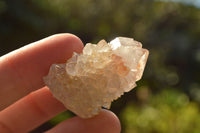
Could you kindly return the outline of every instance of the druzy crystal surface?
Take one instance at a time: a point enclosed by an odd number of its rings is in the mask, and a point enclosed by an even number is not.
[[[136,86],[135,82],[141,79],[148,56],[148,50],[142,48],[142,44],[138,42],[131,38],[117,37],[108,44],[105,40],[101,40],[97,45],[89,43],[85,46],[81,54],[74,53],[72,57],[64,64],[53,64],[50,68],[49,74],[44,78],[45,83],[50,89],[54,96],[64,104],[66,108],[70,110],[79,116],[83,118],[89,118],[99,113],[102,107],[109,108],[112,101],[120,97],[124,92],[128,92]]]

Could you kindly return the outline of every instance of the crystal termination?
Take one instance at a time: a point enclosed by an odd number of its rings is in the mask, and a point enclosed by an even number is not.
[[[79,116],[83,118],[89,118],[99,113],[101,107],[110,108],[111,102],[116,99],[120,97],[124,92],[128,92],[136,86],[135,82],[141,79],[148,56],[149,53],[148,50],[142,48],[142,44],[138,42],[131,38],[118,37],[108,43],[104,40],[102,40],[96,45],[89,43],[85,46],[81,54],[74,53],[72,57],[68,60],[66,64],[53,64],[50,68],[48,75],[44,79],[45,83],[50,89],[54,96],[64,104],[66,108],[70,110]]]

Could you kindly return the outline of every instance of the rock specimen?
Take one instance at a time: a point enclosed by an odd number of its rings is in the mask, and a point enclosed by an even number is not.
[[[50,69],[49,73],[44,79],[45,83],[50,89],[54,96],[64,104],[66,108],[70,110],[79,116],[83,118],[89,118],[99,113],[101,107],[109,108],[112,101],[120,97],[124,92],[128,92],[136,86],[135,82],[141,79],[148,56],[148,50],[142,48],[142,44],[132,39],[132,38],[119,37],[108,43],[104,40],[102,40],[96,45],[90,43],[86,44],[86,45],[81,54],[74,53],[71,59],[67,60],[66,64],[53,64]]]

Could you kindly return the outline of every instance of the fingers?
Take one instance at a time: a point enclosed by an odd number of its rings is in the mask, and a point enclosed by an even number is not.
[[[53,97],[51,93],[47,87],[45,87],[41,89],[31,93],[17,102],[0,112],[0,131],[3,133],[14,132],[25,133],[35,128],[51,118],[66,109],[62,104]]]
[[[65,132],[72,133],[120,133],[121,129],[120,123],[118,119],[112,112],[104,110],[103,109],[101,113],[100,111],[100,114],[92,118],[88,119],[82,119],[78,117],[75,117],[67,120],[57,125],[57,126],[50,130],[45,133],[67,133]]]
[[[50,65],[54,63],[58,63],[65,62],[69,58],[70,58],[73,52],[82,52],[83,45],[79,38],[73,35],[69,34],[58,34],[60,35],[55,35],[42,40],[31,44],[24,47],[8,54],[0,58],[0,111],[15,101],[26,95],[31,92],[44,86],[42,78],[47,75]]]
[[[40,125],[54,116],[59,113],[65,110],[65,107],[58,101],[54,98],[48,88],[45,87],[41,89],[31,93],[17,102],[0,112],[0,131],[3,133],[15,132],[26,133]],[[120,123],[118,119],[112,112],[104,110],[102,110],[99,115],[89,119],[82,119],[78,117],[75,117],[65,121],[61,123],[52,129],[46,132],[49,133],[66,133],[64,132],[74,133],[120,133],[121,127],[120,128]]]
[[[0,131],[3,133],[16,132],[25,133],[30,131],[43,123],[59,113],[65,110],[65,107],[58,101],[53,97],[51,93],[47,87],[45,87],[41,89],[31,93],[17,102],[0,112]],[[48,133],[62,133],[66,132],[75,133],[85,133],[83,132],[90,133],[120,133],[121,127],[120,128],[120,123],[118,119],[112,112],[104,110],[102,110],[99,115],[89,119],[82,119],[78,117],[75,117],[65,121],[61,123],[47,132]]]

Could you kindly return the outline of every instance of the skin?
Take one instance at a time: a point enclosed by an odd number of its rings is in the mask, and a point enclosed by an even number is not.
[[[17,132],[22,133],[26,133],[34,129],[50,119],[56,115],[66,110],[66,108],[59,101],[54,98],[48,88],[44,86],[43,78],[48,72],[51,64],[58,63],[63,63],[70,58],[73,52],[81,52],[83,48],[83,44],[79,38],[71,34],[58,34],[46,38],[37,42],[32,43],[1,57],[0,58],[0,126],[0,133],[12,133]],[[64,121],[59,124],[46,132],[47,133],[106,133],[120,133],[121,129],[119,120],[114,113],[106,110],[102,110],[99,115],[89,119],[82,119],[78,117],[74,117],[70,119]]]

